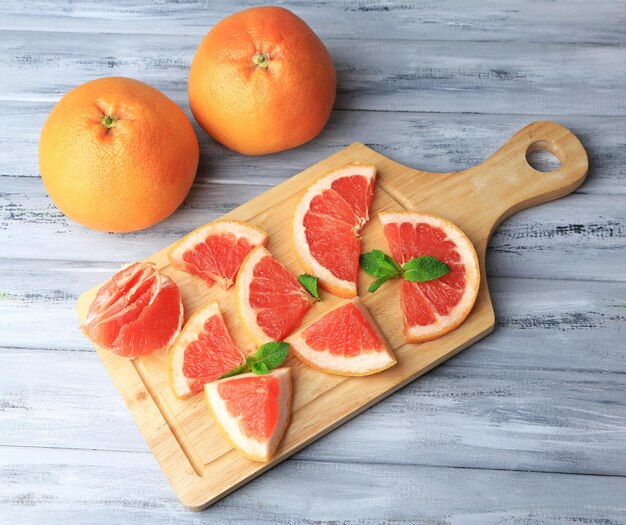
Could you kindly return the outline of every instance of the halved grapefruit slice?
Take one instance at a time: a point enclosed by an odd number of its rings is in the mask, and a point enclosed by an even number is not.
[[[219,220],[207,224],[193,231],[174,244],[169,253],[169,259],[174,267],[202,278],[207,284],[212,285],[214,281],[225,290],[234,284],[241,263],[250,250],[259,245],[266,245],[269,235],[261,229],[242,221],[232,220]]]
[[[305,291],[294,275],[275,259],[267,249],[260,245],[251,251],[242,263],[236,285],[236,299],[238,310],[244,327],[259,345],[273,340],[281,341],[300,325],[302,319],[316,300]]]
[[[250,373],[234,376],[205,385],[205,394],[208,405],[217,425],[229,442],[245,456],[254,461],[267,462],[274,453],[287,427],[290,417],[292,392],[290,368],[278,368],[265,375]]]
[[[148,354],[169,347],[180,331],[183,319],[183,308],[178,287],[169,277],[159,272],[153,265],[138,262],[125,267],[102,285],[90,307],[84,323],[81,327],[84,332],[93,342],[119,355],[131,357]]]
[[[170,384],[175,395],[181,399],[197,393],[203,390],[204,384],[215,381],[222,375],[244,362],[245,358],[232,340],[217,302],[211,302],[199,309],[187,322],[182,331],[173,343],[170,353]]]
[[[357,297],[330,311],[306,328],[295,333],[286,339],[295,355],[301,360],[313,368],[332,374],[347,376],[363,376],[379,372],[394,365],[396,360],[390,347],[375,321],[361,300]]]
[[[378,214],[394,259],[401,264],[413,258],[428,255],[435,257],[445,263],[451,268],[449,273],[437,279],[424,282],[412,282],[401,279],[401,304],[405,327],[405,337],[408,342],[421,342],[435,339],[457,328],[465,319],[471,311],[477,296],[480,283],[480,274],[477,254],[471,242],[459,228],[448,220],[429,214],[413,212],[392,212]]]
[[[292,225],[295,253],[304,270],[318,277],[320,286],[334,295],[350,298],[356,296],[361,240],[359,234],[369,218],[369,209],[373,196],[377,168],[373,165],[351,164],[325,175],[312,184],[299,201],[295,209]]]

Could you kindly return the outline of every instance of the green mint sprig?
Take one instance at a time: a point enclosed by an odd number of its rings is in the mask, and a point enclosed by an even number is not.
[[[322,300],[319,295],[318,288],[318,278],[312,275],[308,274],[302,274],[297,277],[298,280],[303,287],[318,301]]]
[[[414,282],[424,282],[437,279],[449,273],[451,269],[447,264],[432,256],[426,255],[407,261],[403,266],[403,273],[402,277],[406,280]]]
[[[365,272],[377,278],[368,288],[369,293],[374,293],[384,282],[397,277],[401,277],[407,281],[418,282],[424,282],[437,279],[445,275],[450,272],[450,268],[447,264],[432,256],[426,255],[411,259],[401,266],[391,257],[380,250],[374,250],[360,255],[360,264]]]
[[[284,342],[269,342],[260,346],[255,353],[247,357],[245,362],[219,377],[221,379],[245,373],[252,372],[258,375],[268,374],[271,370],[280,366],[288,355],[289,348],[289,344]]]

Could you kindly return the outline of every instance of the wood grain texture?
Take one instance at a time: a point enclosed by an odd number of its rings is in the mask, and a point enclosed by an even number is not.
[[[383,0],[320,0],[315,2],[292,0],[283,4],[307,21],[321,37],[330,38],[340,35],[361,41],[370,38],[401,39],[411,41],[431,40],[553,42],[590,42],[600,44],[623,44],[623,32],[626,16],[622,4],[609,0],[568,0],[564,9],[564,2],[527,2],[523,0],[508,0],[505,5],[498,6],[490,2],[478,2],[471,5],[462,0],[447,1],[423,0],[402,3]],[[109,2],[91,0],[64,5],[54,0],[39,0],[30,3],[31,9],[25,10],[21,0],[4,0],[1,10],[0,28],[30,31],[49,30],[74,33],[92,33],[169,34],[201,36],[223,17],[235,11],[259,5],[257,0],[238,0],[235,4],[227,0],[164,2],[120,0]],[[31,8],[46,14],[45,18],[33,15]]]
[[[63,523],[74,522],[79,508],[81,523],[100,525],[104,515],[110,521],[123,523],[125,518],[135,524],[173,523],[180,524],[230,523],[234,521],[248,524],[275,523],[336,524],[339,515],[341,525],[415,525],[454,524],[493,525],[505,523],[516,525],[541,524],[567,524],[620,525],[626,520],[626,509],[623,496],[626,486],[625,478],[471,469],[435,468],[418,465],[391,465],[303,461],[289,460],[215,505],[204,514],[183,513],[150,454],[97,452],[86,450],[62,452],[58,450],[9,448],[0,459],[0,477],[24,482],[9,483],[0,495],[0,513],[12,523],[22,523],[25,519],[37,523],[49,523],[51,519]],[[583,495],[594,504],[581,504],[579,498]]]
[[[187,109],[184,68],[200,38],[215,21],[251,4],[251,0],[107,1],[6,0],[0,3],[0,35],[0,116],[0,464],[0,516],[10,523],[206,523],[409,523],[624,524],[623,483],[625,428],[622,390],[626,361],[624,303],[626,121],[614,102],[625,93],[626,10],[622,2],[598,0],[467,2],[461,0],[400,2],[383,0],[280,2],[306,19],[340,61],[340,80],[346,87],[324,133],[303,148],[261,158],[248,158],[227,151],[198,130],[202,159],[195,188],[183,209],[155,229],[130,236],[99,235],[68,222],[52,206],[38,180],[37,140],[44,118],[65,89],[94,77],[125,73],[152,82]],[[305,460],[278,467],[198,516],[183,511],[93,352],[87,351],[75,324],[74,301],[80,292],[112,274],[122,261],[157,251],[200,223],[215,218],[357,139],[401,163],[435,172],[453,171],[477,164],[493,153],[503,138],[539,117],[555,119],[575,132],[589,151],[590,175],[575,195],[517,214],[500,226],[490,241],[487,269],[498,324],[493,335],[296,455]],[[581,473],[612,473],[611,477],[516,472],[510,469]],[[40,330],[33,330],[29,318],[40,319]],[[419,464],[406,466],[405,451]],[[32,177],[30,185],[15,180]]]
[[[325,41],[337,69],[338,81],[336,109],[351,110],[490,113],[521,115],[558,115],[564,111],[576,115],[626,116],[626,99],[623,95],[621,70],[613,66],[624,58],[624,47],[587,44],[551,44],[502,42],[495,46],[488,42],[412,42],[370,38],[355,45],[352,39],[338,38]],[[70,89],[97,76],[129,76],[152,84],[181,105],[187,102],[187,73],[199,39],[193,36],[155,35],[141,39],[129,34],[117,34],[108,39],[96,34],[65,35],[57,32],[40,32],[35,39],[29,31],[0,31],[3,44],[0,53],[0,74],[4,84],[0,100],[39,101],[55,101]],[[593,64],[594,74],[589,76],[589,64]]]
[[[218,192],[214,200],[233,207],[263,191],[250,189],[239,200],[231,197],[247,190],[242,185],[272,187],[338,150],[351,144],[357,134],[360,141],[379,152],[407,166],[415,166],[431,172],[453,172],[478,164],[491,155],[502,144],[502,137],[509,136],[534,119],[521,115],[482,115],[455,113],[386,112],[381,116],[379,112],[335,110],[326,128],[318,138],[301,148],[261,157],[246,157],[229,150],[211,139],[196,126],[201,152],[201,165],[196,179],[197,185],[190,197],[217,184],[235,186]],[[589,154],[590,168],[587,180],[576,193],[626,195],[626,173],[622,164],[625,145],[626,126],[624,117],[567,116],[558,118],[559,123],[572,130],[581,140]],[[0,101],[3,124],[0,129],[0,179],[4,188],[11,189],[10,182],[2,177],[38,177],[37,148],[40,130],[54,102]]]
[[[127,360],[94,345],[142,433],[182,503],[192,510],[201,510],[299,450],[486,335],[493,329],[494,321],[484,270],[486,246],[493,229],[505,218],[522,209],[564,196],[581,185],[587,173],[588,161],[584,148],[570,131],[553,122],[545,121],[531,124],[519,131],[489,158],[478,166],[456,173],[436,174],[410,169],[387,158],[360,144],[355,143],[223,216],[247,221],[269,232],[269,250],[296,275],[301,271],[294,255],[288,226],[295,206],[308,186],[324,174],[352,162],[375,164],[377,171],[376,189],[370,214],[403,209],[415,209],[444,216],[459,225],[474,244],[481,266],[482,282],[473,311],[459,328],[439,339],[416,346],[405,344],[400,316],[396,315],[397,290],[387,285],[374,296],[365,292],[368,280],[362,272],[359,278],[360,296],[376,319],[398,360],[398,365],[368,378],[343,378],[316,372],[291,357],[286,365],[292,367],[294,399],[290,424],[274,458],[265,464],[247,460],[226,444],[208,415],[201,396],[182,401],[176,400],[168,387],[168,355],[150,355]],[[166,249],[145,258],[170,275],[179,286],[187,318],[208,301],[218,300],[234,340],[240,348],[249,349],[251,342],[238,322],[232,293],[197,285],[193,278],[171,268]],[[526,159],[527,151],[547,148],[562,161],[558,170],[543,174],[532,169]],[[381,226],[373,219],[362,234],[364,251],[385,245]],[[340,300],[327,294],[305,318],[303,324],[311,323]],[[98,287],[81,294],[77,303],[78,317],[83,321]]]

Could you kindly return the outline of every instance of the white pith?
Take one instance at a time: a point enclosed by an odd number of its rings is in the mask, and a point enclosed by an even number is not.
[[[332,355],[329,351],[319,351],[312,348],[307,344],[303,333],[307,327],[300,330],[285,339],[291,346],[292,351],[305,362],[327,372],[342,375],[366,375],[383,370],[395,364],[396,360],[394,355],[379,327],[367,309],[358,297],[351,300],[362,312],[377,335],[384,345],[383,349],[363,349],[362,353],[355,356]],[[346,305],[343,301],[337,308],[330,310],[327,314]]]
[[[206,240],[209,236],[230,233],[234,235],[237,240],[244,238],[253,246],[260,245],[264,245],[268,239],[267,233],[260,229],[241,221],[231,220],[219,220],[207,224],[191,232],[178,242],[169,254],[169,258],[172,263],[177,268],[184,271],[187,266],[183,258],[184,253]],[[214,280],[220,283],[222,287],[226,288],[232,284],[220,276],[215,275]]]
[[[463,317],[475,302],[480,278],[480,274],[477,257],[474,247],[462,231],[452,223],[430,215],[411,212],[384,212],[377,215],[383,227],[388,224],[394,224],[409,223],[413,225],[424,223],[442,229],[450,240],[455,244],[464,264],[466,279],[466,285],[460,301],[451,309],[447,315],[441,315],[433,311],[436,321],[428,325],[423,326],[419,325],[408,326],[405,319],[405,328],[407,339],[426,339],[437,336],[458,324],[459,317]],[[476,282],[475,286],[469,285]]]
[[[375,166],[359,165],[348,165],[320,178],[305,193],[296,206],[293,219],[293,234],[295,247],[304,263],[308,265],[312,273],[317,276],[322,284],[326,283],[356,296],[356,283],[338,278],[328,269],[320,264],[311,253],[307,240],[303,221],[313,198],[324,191],[331,188],[332,183],[336,180],[346,176],[359,175],[366,177],[370,182],[376,178],[376,170]],[[356,233],[360,231],[370,217],[363,217],[361,226]]]
[[[279,368],[269,372],[279,380],[279,414],[274,432],[267,442],[258,441],[245,435],[240,426],[241,417],[234,417],[228,411],[226,403],[219,394],[218,389],[219,384],[248,377],[260,377],[252,373],[244,374],[224,379],[205,385],[205,397],[222,431],[226,433],[232,444],[247,456],[258,461],[266,461],[270,459],[277,447],[290,417],[291,405],[291,374],[289,368]]]
[[[192,392],[189,387],[189,382],[183,371],[185,350],[190,344],[198,339],[199,334],[203,331],[204,325],[209,318],[215,315],[222,316],[219,306],[217,302],[213,302],[206,305],[196,312],[189,320],[171,348],[171,363],[172,385],[177,396],[183,398],[190,396]]]

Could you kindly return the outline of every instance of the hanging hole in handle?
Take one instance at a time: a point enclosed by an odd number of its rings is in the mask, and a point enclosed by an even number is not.
[[[535,171],[543,173],[557,171],[561,168],[562,161],[560,152],[555,144],[551,142],[541,140],[533,142],[529,145],[526,151],[526,159],[528,163]]]

